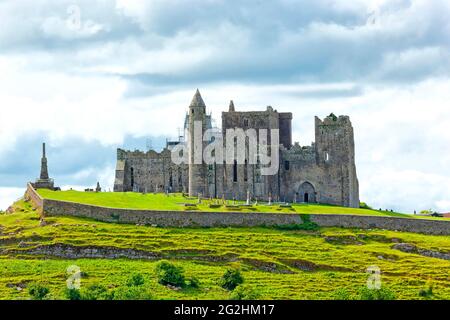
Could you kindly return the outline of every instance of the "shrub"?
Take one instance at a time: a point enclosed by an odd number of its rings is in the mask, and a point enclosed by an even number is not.
[[[111,300],[113,296],[112,295],[107,289],[105,286],[101,285],[92,285],[88,287],[86,291],[82,292],[81,297],[82,300]]]
[[[373,208],[368,205],[368,204],[364,202],[360,202],[360,208],[364,209],[368,209],[373,210]]]
[[[46,287],[39,284],[30,284],[28,287],[28,292],[32,298],[32,299],[37,300],[42,300],[46,298],[49,293],[49,289]]]
[[[243,285],[238,285],[232,292],[230,296],[231,301],[232,300],[255,300],[259,298],[260,297],[260,293],[254,288],[249,286]]]
[[[157,264],[155,269],[159,283],[165,285],[170,285],[180,287],[184,286],[185,284],[184,272],[182,268],[178,267],[171,263],[165,260],[162,260]]]
[[[227,269],[226,271],[220,280],[219,283],[222,288],[229,290],[234,290],[236,287],[244,282],[244,280],[241,274],[239,269]]]
[[[69,300],[80,300],[82,299],[80,291],[77,289],[73,288],[71,289],[66,289],[65,294],[66,298]]]
[[[387,288],[374,289],[370,289],[366,287],[364,287],[360,289],[359,294],[359,300],[394,300],[396,299],[395,295],[392,291]]]
[[[339,288],[333,292],[333,299],[336,300],[352,300],[352,297],[348,291],[344,288]]]
[[[130,277],[127,281],[127,286],[131,287],[132,286],[140,286],[144,285],[145,281],[144,277],[139,273],[135,273],[130,276]]]
[[[147,287],[140,285],[138,286],[137,286],[120,287],[113,292],[113,299],[116,300],[148,300],[152,299],[152,297]]]
[[[193,277],[192,277],[186,281],[186,285],[189,287],[194,288],[199,288],[200,286],[200,282],[197,278]]]
[[[419,292],[419,296],[426,298],[431,297],[433,294],[433,287],[430,283],[426,289],[421,289]]]

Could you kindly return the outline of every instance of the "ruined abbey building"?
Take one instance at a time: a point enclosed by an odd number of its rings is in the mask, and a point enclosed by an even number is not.
[[[211,116],[206,113],[206,106],[198,90],[190,105],[184,124],[185,134],[179,137],[178,141],[169,141],[163,151],[159,153],[153,150],[146,152],[117,149],[117,164],[114,191],[119,192],[127,191],[146,192],[184,192],[194,196],[200,195],[207,197],[246,200],[248,192],[251,198],[267,201],[270,197],[274,200],[289,202],[323,203],[351,207],[359,207],[359,190],[356,172],[353,128],[348,116],[337,117],[332,114],[324,119],[315,118],[315,142],[310,146],[301,146],[297,143],[292,144],[292,114],[278,112],[270,106],[264,111],[241,112],[235,110],[234,104],[231,100],[228,112],[222,112],[222,127],[223,141],[226,141],[225,133],[227,129],[241,128],[245,130],[252,128],[259,132],[260,129],[279,129],[279,171],[274,175],[261,175],[261,165],[247,162],[243,164],[233,164],[219,163],[211,165],[192,163],[193,154],[189,153],[189,164],[174,164],[171,159],[171,149],[179,143],[188,143],[189,150],[193,150],[193,125],[195,121],[201,121],[203,130],[213,128]]]

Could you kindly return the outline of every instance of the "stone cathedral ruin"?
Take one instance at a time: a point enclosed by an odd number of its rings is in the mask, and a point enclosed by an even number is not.
[[[231,100],[228,112],[222,112],[222,130],[213,128],[212,116],[206,113],[206,106],[198,89],[191,102],[184,124],[184,134],[176,141],[167,141],[166,148],[160,152],[150,150],[146,152],[118,149],[114,191],[119,192],[127,191],[146,192],[183,192],[193,196],[244,200],[249,197],[264,200],[270,199],[288,202],[323,203],[351,207],[359,207],[359,189],[355,163],[354,136],[352,124],[348,116],[336,116],[332,114],[324,119],[315,118],[315,142],[310,146],[301,146],[297,143],[292,144],[292,113],[278,112],[268,105],[266,111],[237,111]],[[192,162],[177,164],[172,161],[171,154],[174,147],[183,142],[193,151],[192,140],[186,137],[194,137],[194,121],[201,121],[202,130],[217,130],[226,141],[225,133],[227,129],[241,128],[245,130],[251,128],[257,130],[279,130],[279,167],[275,175],[262,175],[260,163],[252,163],[246,159],[244,163],[220,163],[210,164],[202,163],[196,164]]]

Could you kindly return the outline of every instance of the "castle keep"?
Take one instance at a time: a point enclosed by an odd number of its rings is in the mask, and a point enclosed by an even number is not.
[[[279,129],[279,167],[275,175],[262,175],[260,163],[253,164],[246,160],[240,165],[235,160],[234,164],[222,163],[210,164],[194,162],[194,122],[201,123],[201,130],[213,129],[211,116],[206,113],[206,106],[198,90],[191,101],[184,125],[185,134],[176,141],[168,141],[165,149],[159,153],[153,150],[145,152],[117,149],[117,164],[114,191],[119,192],[127,191],[144,192],[184,192],[194,196],[200,194],[205,197],[245,200],[249,196],[254,199],[293,202],[313,202],[353,207],[359,207],[359,187],[356,173],[353,128],[348,116],[337,117],[332,114],[324,119],[315,118],[315,142],[310,146],[301,146],[297,143],[292,144],[292,113],[277,112],[270,106],[264,111],[239,112],[231,100],[228,112],[222,112],[222,129],[214,129],[223,135],[223,141],[226,141],[225,133],[227,129],[241,128],[245,130],[252,128],[257,131]],[[176,164],[172,161],[171,150],[180,143],[185,143],[189,146],[188,163]]]

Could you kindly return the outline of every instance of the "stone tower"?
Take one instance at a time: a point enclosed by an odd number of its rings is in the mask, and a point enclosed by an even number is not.
[[[198,89],[197,90],[189,107],[188,138],[189,166],[189,196],[193,197],[200,195],[207,196],[206,192],[207,190],[205,164],[203,160],[203,151],[206,144],[203,141],[203,135],[206,129],[206,106]]]
[[[331,191],[325,192],[328,194],[322,194],[322,202],[327,203],[328,201],[327,197],[331,197],[335,199],[340,199],[337,204],[344,206],[358,208],[360,204],[359,201],[359,185],[356,173],[354,135],[352,124],[348,116],[337,116],[331,114],[322,121],[317,116],[315,120],[316,150],[316,161],[318,166],[324,170],[324,179],[329,179],[329,181],[324,181],[326,185],[332,185],[336,186]]]

